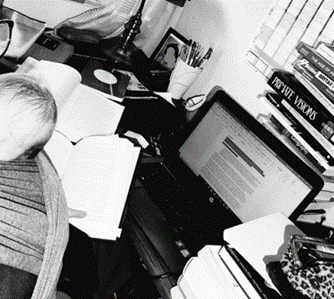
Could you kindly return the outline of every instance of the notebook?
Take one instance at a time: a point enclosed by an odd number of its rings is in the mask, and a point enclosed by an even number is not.
[[[206,244],[223,244],[222,231],[226,228],[277,212],[281,212],[294,222],[307,206],[321,190],[324,184],[322,178],[311,169],[266,129],[228,94],[222,90],[218,90],[202,110],[197,113],[176,144],[169,146],[170,151],[166,155],[166,160],[158,164],[142,165],[140,176],[144,185],[168,220],[176,236],[185,241],[190,250],[196,251]]]

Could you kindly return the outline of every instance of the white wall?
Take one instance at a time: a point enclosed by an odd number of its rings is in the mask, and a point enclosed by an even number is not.
[[[258,73],[243,61],[243,57],[256,32],[272,4],[271,0],[256,1],[254,0],[191,0],[186,3],[180,19],[175,29],[187,38],[195,40],[202,44],[207,48],[213,41],[215,51],[204,71],[195,81],[185,95],[185,98],[202,92],[207,93],[214,85],[219,85],[229,93],[254,115],[268,110],[259,104],[256,96],[264,91],[268,87],[263,76]]]
[[[177,25],[175,29],[187,38],[198,41],[207,48],[210,44],[214,43],[214,53],[204,71],[193,84],[185,95],[186,97],[201,93],[208,93],[214,85],[219,85],[239,101],[255,116],[260,112],[267,110],[260,105],[256,98],[267,86],[263,77],[244,62],[243,57],[254,35],[272,4],[271,0],[193,0],[187,1]],[[25,13],[30,16],[47,21],[49,26],[56,24],[64,19],[65,15],[69,16],[77,14],[86,8],[83,5],[64,0],[53,1],[49,0],[38,0],[38,5],[31,5],[32,1],[22,0],[5,0],[3,4]],[[66,7],[58,4],[62,2],[67,3]]]

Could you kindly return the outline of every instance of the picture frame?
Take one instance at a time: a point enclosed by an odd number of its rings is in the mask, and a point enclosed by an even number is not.
[[[170,27],[156,48],[152,54],[150,58],[157,62],[167,69],[171,71],[174,67],[177,59],[180,53],[181,49],[184,44],[189,44],[189,40],[187,39],[174,29]]]

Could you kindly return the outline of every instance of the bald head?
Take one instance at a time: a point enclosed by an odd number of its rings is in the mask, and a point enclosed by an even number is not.
[[[16,73],[0,74],[0,160],[8,161],[24,155],[30,156],[40,150],[50,138],[56,123],[57,114],[56,105],[53,96],[49,91],[42,83],[30,76]]]

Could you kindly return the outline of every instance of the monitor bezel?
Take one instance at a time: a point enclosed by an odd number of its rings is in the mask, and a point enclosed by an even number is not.
[[[247,124],[247,128],[270,148],[277,156],[286,161],[289,166],[303,179],[310,185],[312,186],[312,189],[304,199],[294,210],[288,217],[291,221],[296,221],[298,217],[302,214],[305,209],[314,199],[318,193],[322,190],[324,183],[322,177],[309,166],[280,140],[267,129],[263,125],[235,100],[224,90],[218,90],[212,97],[212,98],[203,105],[194,116],[183,131],[182,135],[180,136],[179,143],[177,147],[179,149],[191,133],[196,127],[213,105],[216,102],[218,102],[229,111],[243,124]]]

